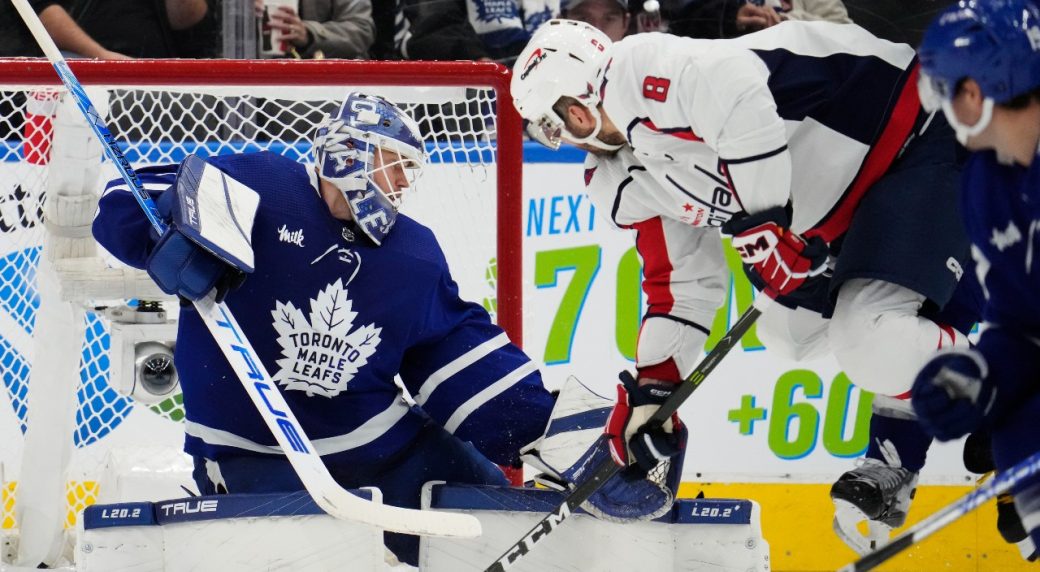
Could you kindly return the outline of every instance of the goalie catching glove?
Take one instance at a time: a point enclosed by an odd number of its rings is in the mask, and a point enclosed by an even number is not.
[[[253,273],[253,254],[250,236],[259,200],[257,193],[233,179],[195,155],[189,155],[179,167],[175,184],[159,196],[156,205],[159,215],[168,225],[147,259],[146,266],[148,274],[164,292],[197,301],[215,289],[216,302],[221,302],[229,290],[239,287],[248,273]]]
[[[643,427],[675,389],[671,383],[657,383],[642,385],[626,370],[618,375],[622,383],[617,386],[618,396],[617,401],[606,423],[605,430],[611,455],[616,463],[623,467],[633,466],[644,475],[656,468],[658,464],[679,454],[685,445],[685,430],[677,414],[673,414],[660,428]]]
[[[812,237],[808,241],[790,230],[789,216],[783,207],[775,207],[759,213],[733,218],[723,224],[722,231],[732,236],[732,245],[742,259],[761,280],[765,285],[764,291],[771,297],[786,296],[798,289],[810,279],[824,273],[827,269],[828,249],[826,244],[820,237]]]
[[[604,441],[603,427],[612,410],[612,401],[594,393],[572,376],[566,381],[556,401],[545,434],[522,449],[522,460],[543,472],[534,478],[537,483],[558,490],[567,490],[584,481],[590,472],[611,455]],[[581,505],[584,510],[598,518],[614,522],[626,522],[654,519],[664,514],[671,508],[680,482],[682,470],[682,455],[658,465],[649,474],[636,465],[624,469],[607,481]],[[680,426],[678,439],[684,444],[686,439],[685,428]]]

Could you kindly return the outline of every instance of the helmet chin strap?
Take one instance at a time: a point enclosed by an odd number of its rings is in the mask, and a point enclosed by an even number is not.
[[[603,123],[601,115],[596,107],[586,107],[593,116],[595,124],[593,131],[588,135],[582,138],[574,137],[572,133],[568,130],[566,131],[571,142],[579,144],[586,144],[605,151],[618,151],[623,145],[616,145],[608,144],[596,138],[602,129]]]
[[[950,126],[954,129],[956,138],[962,145],[966,145],[968,138],[976,136],[983,132],[989,125],[992,119],[992,115],[994,104],[994,99],[987,97],[983,101],[982,111],[980,117],[974,125],[969,126],[959,122],[952,107],[952,101],[943,99],[942,104],[942,108],[945,116]]]

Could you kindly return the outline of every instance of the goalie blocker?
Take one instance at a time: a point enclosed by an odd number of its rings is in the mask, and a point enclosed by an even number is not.
[[[148,274],[165,293],[178,295],[193,301],[201,299],[212,290],[216,290],[216,301],[221,302],[228,291],[240,285],[247,275],[254,272],[254,256],[250,236],[260,197],[255,191],[195,155],[188,155],[178,168],[175,185],[155,202],[161,218],[169,221],[169,229],[159,239],[146,263]]]

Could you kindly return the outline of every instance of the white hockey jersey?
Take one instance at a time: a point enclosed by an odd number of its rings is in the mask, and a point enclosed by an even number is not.
[[[664,215],[694,226],[718,226],[740,211],[754,212],[793,203],[793,231],[831,241],[844,233],[859,200],[890,166],[905,144],[920,113],[916,84],[917,65],[912,47],[880,40],[857,26],[817,22],[788,22],[733,40],[701,40],[654,33],[634,35],[616,43],[600,89],[605,113],[630,143],[637,159],[668,196],[656,200]]]
[[[729,284],[719,232],[710,226],[693,224],[693,214],[682,207],[683,195],[667,192],[638,161],[631,150],[624,148],[609,158],[588,154],[586,161],[586,191],[600,213],[605,213],[617,227],[637,230],[636,245],[643,262],[643,287],[647,296],[648,317],[668,315],[698,327],[707,335],[716,310],[723,301]]]
[[[693,225],[693,213],[682,206],[689,201],[683,194],[666,191],[636,158],[630,149],[622,148],[615,156],[606,157],[589,154],[586,160],[586,191],[600,213],[605,213],[617,227],[636,230],[636,246],[643,263],[643,287],[648,307],[640,330],[635,364],[642,373],[652,366],[657,368],[651,376],[657,379],[676,379],[688,375],[699,358],[717,308],[723,303],[730,284],[719,232],[713,227],[703,224]]]

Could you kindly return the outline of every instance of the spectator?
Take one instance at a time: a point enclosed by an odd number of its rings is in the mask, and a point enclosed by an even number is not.
[[[854,22],[879,37],[895,42],[908,44],[915,47],[920,45],[924,30],[942,10],[955,3],[951,0],[846,0],[848,11]]]
[[[0,2],[0,57],[29,57],[42,56],[42,51],[40,51],[35,41],[16,10],[10,1]]]
[[[806,21],[821,20],[839,23],[852,23],[842,0],[762,0],[745,2],[741,0],[696,0],[673,8],[669,16],[671,32],[677,35],[708,39],[731,38],[763,29],[787,20],[799,20]]]
[[[400,8],[401,0],[383,0],[375,3],[372,7],[373,18],[375,25],[375,40],[370,50],[371,58],[379,60],[396,60],[402,57],[397,45],[397,37],[400,31],[402,37],[405,30],[399,30],[398,26],[404,24],[404,18]]]
[[[209,44],[202,48],[196,41],[191,48],[183,48],[179,43],[184,37],[182,33],[190,33],[198,26],[215,29],[215,18],[209,0],[141,0],[128,2],[124,0],[34,0],[33,5],[45,27],[60,49],[82,57],[104,59],[191,57],[215,54],[215,34],[211,36]],[[196,53],[204,49],[208,54]]]
[[[494,60],[509,64],[525,46],[531,33],[546,21],[557,16],[558,3],[551,0],[524,0],[522,10],[520,0],[403,0],[404,15],[407,20],[410,34],[402,46],[405,58],[417,60]]]
[[[288,6],[280,6],[269,12],[270,26],[283,34],[283,38],[291,43],[299,57],[308,58],[315,57],[365,59],[375,39],[375,29],[371,0],[299,0],[299,12]],[[264,13],[264,0],[253,0],[259,17]]]
[[[597,28],[615,42],[621,40],[628,32],[630,20],[630,14],[627,0],[572,0],[568,2],[565,0],[562,6],[562,17],[569,19],[585,22]]]

